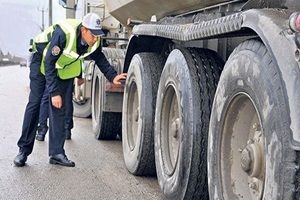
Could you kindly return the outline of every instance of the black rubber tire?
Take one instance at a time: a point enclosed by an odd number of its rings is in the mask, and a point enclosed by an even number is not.
[[[214,52],[207,49],[198,49],[194,48],[184,49],[174,49],[168,57],[160,79],[157,97],[155,119],[155,157],[158,181],[161,188],[167,199],[197,199],[205,200],[209,198],[208,194],[207,173],[206,165],[207,161],[207,141],[210,111],[218,81],[224,63],[220,57]],[[178,104],[179,122],[178,129],[181,133],[178,140],[178,152],[172,168],[169,169],[168,159],[166,155],[170,155],[169,145],[165,145],[165,139],[170,137],[171,130],[164,131],[165,121],[169,121],[170,115],[165,113],[172,113],[167,107],[172,103],[167,101],[170,94],[178,99],[174,107]]]
[[[103,50],[103,53],[109,62],[114,68],[117,72],[119,74],[123,72],[123,65],[125,57],[125,54],[126,50],[124,49],[111,48],[103,47],[102,52]]]
[[[156,173],[155,169],[154,148],[154,123],[155,105],[158,83],[159,78],[163,67],[163,58],[154,53],[139,53],[133,57],[129,68],[124,92],[123,103],[123,110],[122,133],[123,153],[126,166],[129,172],[135,175],[155,175]],[[135,97],[137,99],[131,99]]]
[[[111,140],[116,139],[116,136],[121,133],[122,128],[121,127],[122,114],[121,113],[109,112],[105,112],[103,111],[104,95],[104,80],[105,78],[101,72],[98,68],[99,67],[95,67],[93,76],[92,93],[92,119],[93,131],[97,140]]]
[[[99,140],[111,140],[116,139],[117,135],[121,136],[122,132],[122,113],[112,112],[103,112],[104,97],[105,93],[104,88],[106,79],[96,65],[93,73],[92,96],[92,118],[93,130],[95,137]],[[122,72],[123,68],[123,64],[125,56],[125,50],[121,49],[111,48],[103,48],[103,52],[107,59],[117,72],[118,74]]]
[[[74,111],[73,113],[74,117],[82,118],[86,118],[90,116],[91,116],[91,99],[87,99],[83,104],[78,104],[77,102],[73,101]]]
[[[237,95],[244,94],[251,98],[252,104],[256,107],[256,111],[260,117],[260,121],[265,139],[265,145],[264,149],[265,155],[265,175],[263,195],[262,199],[273,200],[294,199],[295,185],[299,184],[295,178],[296,168],[295,162],[296,158],[296,152],[292,150],[290,145],[291,133],[289,127],[289,121],[290,117],[285,93],[280,71],[263,43],[257,40],[249,40],[240,44],[231,55],[225,65],[217,90],[212,110],[209,135],[208,156],[208,173],[210,198],[224,200],[225,199],[222,185],[221,174],[228,173],[221,170],[221,151],[222,133],[225,126],[224,123],[227,115],[233,112],[226,112],[230,107],[233,100]],[[239,149],[230,149],[235,152]],[[236,195],[236,199],[241,198]],[[232,111],[238,114],[238,111]]]

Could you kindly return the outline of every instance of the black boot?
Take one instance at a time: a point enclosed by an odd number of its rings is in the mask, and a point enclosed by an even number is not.
[[[47,125],[46,127],[38,127],[38,130],[36,136],[36,140],[40,141],[44,141],[45,140],[45,136],[48,130],[48,129]]]
[[[74,167],[75,165],[75,163],[73,161],[69,160],[65,154],[58,154],[51,156],[49,162],[50,164],[54,164],[68,167]]]
[[[21,151],[19,151],[18,155],[15,157],[14,162],[15,166],[19,167],[23,167],[24,166],[26,161],[27,161],[27,154],[25,152]]]
[[[65,139],[67,140],[71,140],[71,130],[67,129],[65,129]]]

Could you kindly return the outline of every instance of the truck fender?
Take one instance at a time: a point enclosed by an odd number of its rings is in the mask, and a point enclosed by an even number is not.
[[[165,43],[170,41],[170,40],[165,38],[159,37],[148,36],[142,35],[132,35],[129,40],[129,42],[126,53],[124,64],[123,72],[127,72],[131,61],[134,55],[141,52],[148,52],[161,53],[162,49],[163,48]]]
[[[281,73],[283,85],[285,85],[286,99],[289,105],[290,120],[291,144],[295,150],[300,150],[300,111],[299,107],[300,103],[300,63],[297,59],[296,55],[300,47],[296,44],[297,35],[290,30],[288,20],[291,13],[282,10],[270,9],[255,9],[242,12],[243,19],[242,28],[249,28],[256,32],[267,48],[277,65]]]

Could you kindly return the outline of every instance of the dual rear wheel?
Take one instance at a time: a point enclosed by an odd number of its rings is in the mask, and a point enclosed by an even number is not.
[[[166,197],[170,199],[208,199],[208,194],[206,162],[206,151],[210,110],[218,80],[223,63],[219,57],[213,52],[209,50],[191,48],[189,49],[176,49],[172,51],[165,63],[158,55],[151,53],[142,53],[134,56],[130,65],[124,93],[123,114],[123,150],[126,167],[132,173],[136,175],[148,175],[157,173],[159,183]]]
[[[251,200],[272,199],[299,199],[299,172],[297,172],[297,164],[300,156],[291,147],[289,122],[290,116],[283,84],[278,67],[262,42],[257,40],[248,40],[239,45],[228,59],[221,77],[220,76],[223,65],[222,61],[215,52],[206,49],[186,48],[174,49],[169,55],[165,62],[157,55],[145,53],[135,55],[130,66],[124,95],[123,114],[123,151],[127,170],[136,175],[147,175],[156,173],[160,187],[167,199],[222,199],[226,200],[243,199]],[[161,76],[156,75],[162,70]],[[156,69],[154,73],[149,69]]]

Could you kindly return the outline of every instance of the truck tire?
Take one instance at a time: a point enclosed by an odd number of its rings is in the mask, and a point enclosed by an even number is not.
[[[158,89],[155,118],[155,157],[158,181],[161,188],[167,199],[198,199],[205,200],[209,198],[208,194],[207,173],[206,165],[207,161],[207,143],[209,120],[211,107],[221,70],[223,66],[223,62],[216,53],[207,49],[202,49],[190,48],[188,49],[176,49],[172,51],[168,57],[161,76]]]
[[[158,83],[159,78],[163,67],[163,59],[158,55],[154,53],[139,53],[133,57],[129,67],[123,99],[123,109],[122,134],[123,152],[125,164],[129,172],[135,175],[155,175],[154,144],[154,123],[155,105]]]
[[[251,200],[262,199],[270,199],[274,200],[289,199],[293,199],[294,195],[295,187],[299,185],[296,178],[296,158],[297,154],[290,146],[291,133],[289,127],[289,111],[280,72],[278,67],[262,42],[253,39],[244,42],[239,45],[230,56],[226,64],[218,86],[212,110],[209,133],[208,156],[208,172],[210,197],[214,199],[226,200],[239,199],[247,199]]]
[[[93,61],[84,61],[84,69],[83,73],[85,74],[85,81],[80,87],[77,83],[77,79],[76,77],[74,81],[73,100],[73,105],[74,109],[73,114],[75,117],[84,118],[90,117],[92,113],[91,106],[91,98],[86,95],[86,94],[91,92],[92,87],[91,86],[91,82],[92,78],[91,75],[95,65]]]
[[[85,93],[84,89],[85,91],[84,83],[80,87],[77,83],[77,81],[75,78],[74,82],[73,101],[73,105],[74,109],[73,114],[75,117],[84,118],[91,116],[91,98],[85,98],[84,93]],[[78,93],[79,98],[74,95],[77,95]]]
[[[92,93],[92,119],[93,131],[97,139],[102,140],[109,140],[116,139],[116,135],[121,134],[121,125],[122,115],[121,113],[109,112],[103,112],[104,98],[105,93],[104,88],[104,84],[105,78],[97,66],[95,68],[93,76]]]
[[[114,68],[117,72],[118,74],[122,73],[123,69],[123,65],[125,57],[125,53],[126,51],[125,49],[107,48],[104,47],[103,49],[103,53],[109,62]]]
[[[105,112],[103,108],[104,104],[105,88],[104,90],[106,79],[97,66],[96,66],[94,70],[93,76],[92,91],[92,117],[93,131],[97,139],[102,140],[109,140],[116,139],[117,135],[121,136],[122,132],[122,113],[114,112]],[[107,48],[103,48],[103,53],[106,57],[109,62],[114,68],[118,74],[122,72],[123,68],[122,69],[125,56],[125,49]]]
[[[82,118],[86,118],[90,116],[91,116],[91,99],[87,99],[86,101],[82,102],[77,102],[73,100],[74,111],[73,114],[75,117]]]

